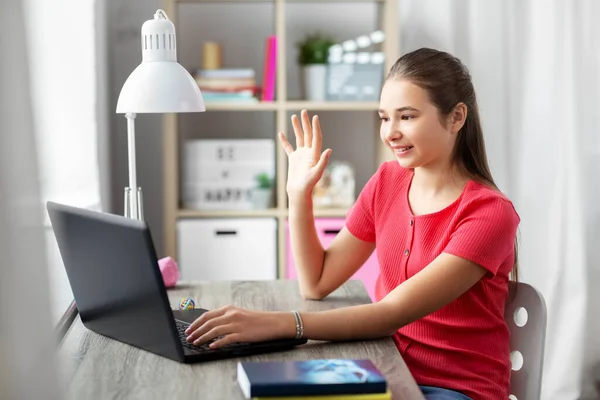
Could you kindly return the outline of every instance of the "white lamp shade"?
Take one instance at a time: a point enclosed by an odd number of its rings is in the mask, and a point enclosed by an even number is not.
[[[165,113],[198,112],[206,111],[202,95],[196,82],[189,72],[177,62],[176,48],[177,49],[175,28],[162,9],[155,12],[154,19],[146,21],[142,26],[141,35],[142,63],[133,71],[126,81],[121,90],[117,104],[116,113]]]
[[[192,112],[201,112],[206,110],[203,98],[196,82],[186,69],[176,62],[172,61],[147,61],[141,63],[130,75],[121,90],[117,104],[116,113],[169,113]]]

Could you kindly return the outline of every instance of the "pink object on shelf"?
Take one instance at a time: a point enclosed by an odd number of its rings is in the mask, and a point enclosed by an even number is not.
[[[276,73],[277,57],[277,38],[274,34],[267,37],[265,44],[265,52],[263,70],[263,77],[261,101],[266,101],[271,102],[275,100]]]
[[[167,288],[174,287],[179,279],[180,275],[178,267],[175,261],[171,257],[167,257],[158,261],[159,266],[163,279],[164,283]]]
[[[350,279],[356,279],[362,281],[371,299],[375,302],[375,284],[379,273],[379,269],[376,252],[375,251],[365,263]],[[316,230],[322,245],[325,249],[331,243],[336,235],[343,227],[345,222],[345,218],[315,218],[315,224]],[[291,249],[291,245],[289,235],[289,223],[287,223],[286,241],[287,249],[287,261],[286,278],[293,279],[297,277],[295,265]]]

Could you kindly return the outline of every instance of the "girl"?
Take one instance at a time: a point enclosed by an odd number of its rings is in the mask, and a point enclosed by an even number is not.
[[[446,53],[424,48],[404,55],[394,65],[386,78],[380,97],[381,139],[397,159],[382,164],[366,185],[348,214],[345,226],[326,250],[322,248],[315,229],[311,194],[327,163],[332,150],[321,151],[321,133],[318,116],[314,116],[311,122],[306,111],[292,118],[296,141],[295,151],[281,132],[279,138],[289,158],[287,186],[291,243],[296,263],[301,294],[308,299],[323,299],[347,280],[364,264],[376,247],[380,270],[375,289],[376,303],[322,312],[262,312],[226,307],[206,313],[190,326],[188,341],[200,344],[221,336],[212,346],[218,347],[231,342],[256,341],[304,335],[310,339],[331,341],[376,338],[392,334],[398,349],[425,396],[430,399],[507,399],[510,375],[509,332],[503,318],[510,271],[516,272],[516,233],[519,217],[510,201],[496,188],[488,167],[474,88],[468,70],[458,59]],[[304,328],[297,331],[297,322]]]

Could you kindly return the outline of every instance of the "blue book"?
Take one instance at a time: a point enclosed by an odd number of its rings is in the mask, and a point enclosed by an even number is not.
[[[368,360],[327,359],[322,360],[287,361],[277,362],[238,362],[237,369],[238,383],[246,399],[257,397],[329,395],[375,393],[385,393],[387,389],[386,379],[373,363]]]

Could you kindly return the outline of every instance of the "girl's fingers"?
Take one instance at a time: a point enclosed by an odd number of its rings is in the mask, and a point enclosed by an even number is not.
[[[221,325],[214,328],[198,338],[193,342],[193,345],[198,345],[209,341],[215,338],[229,334],[233,332],[233,326],[229,324],[230,325]]]
[[[279,132],[278,135],[280,141],[284,150],[285,150],[286,154],[288,155],[292,154],[294,150],[290,143],[287,140],[283,132]]]
[[[297,116],[294,114],[291,119],[292,119],[292,124],[294,131],[296,139],[296,148],[299,148],[304,146],[304,134],[301,127],[300,122]]]
[[[204,335],[208,332],[220,326],[226,326],[229,322],[229,318],[226,314],[218,317],[208,320],[202,325],[190,333],[186,339],[188,342],[192,342],[196,340],[200,337]]]
[[[316,166],[317,172],[320,176],[322,175],[326,167],[331,153],[331,149],[326,149],[320,156],[320,158]]]
[[[233,343],[240,342],[241,336],[237,333],[231,333],[226,335],[222,338],[215,341],[210,344],[209,347],[213,348],[217,348]]]
[[[322,141],[322,137],[319,118],[316,114],[314,117],[313,115],[313,129],[312,146],[313,150],[315,153],[315,160],[317,156],[318,157],[321,151]]]
[[[305,146],[311,146],[312,144],[312,140],[313,134],[308,113],[306,110],[302,110],[301,113],[302,126],[304,133],[304,142]]]
[[[229,306],[225,306],[220,308],[213,310],[208,311],[195,320],[186,330],[185,333],[188,334],[194,331],[201,326],[207,321],[225,314],[225,313]]]

